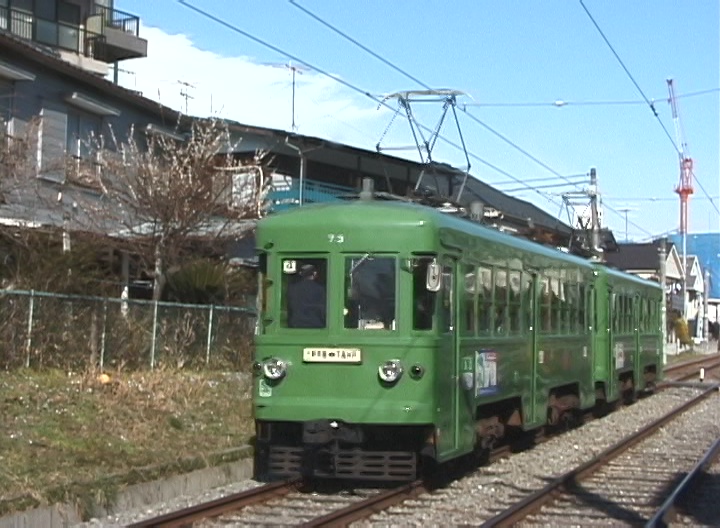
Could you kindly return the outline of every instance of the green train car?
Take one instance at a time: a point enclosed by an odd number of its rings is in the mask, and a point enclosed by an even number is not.
[[[513,432],[525,431],[573,419],[582,410],[632,399],[641,391],[650,390],[662,372],[661,323],[662,290],[658,285],[418,204],[371,200],[315,205],[276,214],[260,221],[256,233],[261,272],[253,397],[256,426],[255,473],[263,481],[295,476],[404,481],[414,479],[427,468],[486,449]]]

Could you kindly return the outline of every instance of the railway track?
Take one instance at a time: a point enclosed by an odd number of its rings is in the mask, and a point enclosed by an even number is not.
[[[557,478],[542,489],[532,494],[485,522],[482,526],[495,527],[570,524],[581,525],[612,522],[623,525],[643,525],[655,514],[668,489],[673,489],[679,476],[691,470],[695,462],[703,456],[703,448],[681,436],[659,435],[661,428],[675,420],[706,399],[717,393],[717,386],[712,386],[696,397],[601,453],[589,461]]]
[[[136,527],[163,526],[189,526],[268,525],[279,524],[301,526],[345,526],[425,493],[433,487],[419,481],[390,489],[350,489],[320,490],[310,487],[301,480],[292,480],[258,487],[213,501],[143,521],[132,525]],[[668,378],[679,380],[696,378],[700,368],[720,368],[720,356],[710,358],[702,358],[673,366],[669,369]],[[511,454],[510,446],[500,446],[491,453],[490,462],[496,461]],[[495,522],[505,525],[501,516],[497,516],[496,521],[488,521],[490,527]],[[541,434],[533,443],[539,443],[547,439]],[[710,395],[711,390],[705,392],[697,401]],[[572,479],[578,479],[581,473],[575,473]],[[574,485],[575,480],[569,480],[567,486]]]
[[[675,381],[686,381],[699,380],[704,381],[709,380],[712,375],[716,381],[720,379],[718,372],[720,369],[720,354],[713,354],[707,356],[694,359],[684,362],[665,366],[664,370],[666,378],[669,378]]]
[[[344,526],[429,491],[429,487],[421,480],[385,490],[371,489],[356,489],[340,491],[320,492],[308,490],[301,479],[264,485],[216,500],[198,505],[133,524],[132,528],[201,526],[206,527],[236,525],[252,526],[257,525],[288,525],[310,527]]]
[[[720,504],[717,499],[720,495],[720,440],[719,438],[671,493],[662,506],[645,526],[655,528],[667,527],[671,523],[676,526],[682,525],[693,526],[715,526],[720,525]]]

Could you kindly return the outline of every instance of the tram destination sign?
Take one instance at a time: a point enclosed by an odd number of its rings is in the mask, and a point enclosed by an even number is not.
[[[303,348],[303,361],[307,362],[334,363],[361,363],[362,356],[360,348]]]

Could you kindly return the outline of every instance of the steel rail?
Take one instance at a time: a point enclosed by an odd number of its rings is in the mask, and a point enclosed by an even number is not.
[[[366,518],[372,514],[382,511],[390,507],[429,491],[423,480],[418,480],[411,483],[383,492],[320,517],[311,520],[301,525],[306,528],[329,527],[342,527],[347,526],[351,523]]]
[[[592,459],[554,480],[542,489],[535,492],[513,506],[484,522],[481,527],[509,527],[537,511],[544,505],[565,491],[571,491],[576,482],[593,473],[613,459],[653,434],[659,429],[689,409],[700,403],[718,391],[719,386],[715,384],[698,396],[682,405],[628,437],[610,447]]]
[[[233,494],[211,501],[175,511],[166,514],[129,525],[132,528],[162,527],[166,528],[187,526],[196,521],[213,517],[254,504],[264,502],[274,498],[286,495],[301,486],[302,478],[268,484]]]
[[[697,483],[700,477],[705,471],[720,455],[720,439],[717,439],[703,457],[676,487],[651,519],[645,524],[646,528],[666,528],[676,517],[676,506]]]

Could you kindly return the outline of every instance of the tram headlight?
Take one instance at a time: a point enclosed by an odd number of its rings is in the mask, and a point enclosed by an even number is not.
[[[271,380],[278,380],[285,376],[287,369],[287,363],[281,359],[275,358],[271,358],[264,361],[262,365],[262,370],[265,377]]]
[[[396,382],[402,375],[403,371],[403,367],[399,360],[390,360],[385,362],[378,367],[378,373],[379,377],[383,382],[390,383]]]

